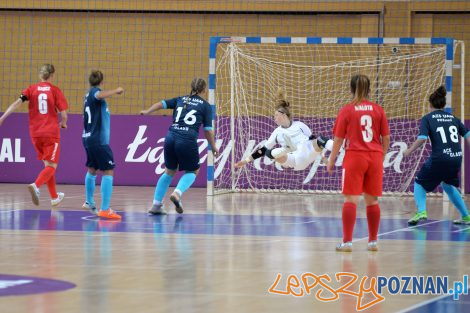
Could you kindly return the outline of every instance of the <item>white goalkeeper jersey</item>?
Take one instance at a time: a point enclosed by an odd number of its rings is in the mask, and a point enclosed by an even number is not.
[[[265,147],[268,149],[272,149],[278,144],[283,147],[286,146],[285,136],[289,136],[292,143],[297,146],[301,143],[307,141],[309,137],[312,133],[310,129],[307,125],[302,122],[298,121],[293,121],[290,127],[286,128],[280,126],[275,129],[267,141],[266,140]]]

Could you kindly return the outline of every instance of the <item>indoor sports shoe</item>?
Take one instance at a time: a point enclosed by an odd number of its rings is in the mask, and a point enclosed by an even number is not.
[[[285,143],[285,148],[287,151],[288,152],[292,152],[297,150],[297,148],[292,141],[291,137],[285,134],[283,136]]]
[[[372,252],[378,251],[378,248],[377,241],[371,241],[369,242],[368,243],[367,250],[370,251],[374,251]]]
[[[457,225],[470,225],[470,215],[467,216],[457,220],[454,220],[453,223]]]
[[[175,192],[173,192],[170,197],[170,200],[174,203],[176,212],[180,214],[182,214],[184,210],[180,199],[177,193]]]
[[[95,215],[97,215],[97,209],[94,203],[92,204],[86,201],[85,201],[83,205],[82,204],[82,208],[87,210],[91,213]]]
[[[427,219],[427,212],[425,211],[421,212],[417,212],[412,218],[408,220],[408,226],[414,226],[418,224],[420,222],[426,221]]]
[[[40,191],[37,187],[35,183],[31,183],[33,184],[28,185],[28,187],[27,187],[31,195],[33,204],[34,204],[37,206],[39,205],[39,201]]]
[[[352,252],[352,242],[347,242],[345,243],[341,243],[336,246],[336,251],[341,252]]]
[[[51,199],[51,205],[53,206],[57,206],[63,201],[65,194],[61,192],[57,192],[58,197],[54,199]]]
[[[153,204],[152,206],[147,212],[152,215],[165,215],[168,213],[163,209],[163,205],[162,203],[160,204]]]
[[[99,210],[97,214],[97,216],[108,219],[112,219],[116,220],[118,219],[120,220],[122,218],[121,215],[117,214],[114,210],[110,209],[106,210]]]
[[[316,140],[318,146],[322,149],[324,149],[325,148],[327,143],[329,140],[330,139],[324,136],[319,136]]]

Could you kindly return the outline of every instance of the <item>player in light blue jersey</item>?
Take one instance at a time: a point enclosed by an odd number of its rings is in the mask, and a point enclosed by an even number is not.
[[[170,199],[173,202],[178,213],[183,213],[183,207],[181,201],[182,194],[193,184],[200,167],[197,140],[200,126],[203,125],[205,136],[212,150],[214,156],[218,156],[218,150],[215,144],[214,135],[212,124],[212,111],[209,103],[203,97],[207,92],[206,83],[204,79],[200,78],[194,78],[191,84],[191,91],[189,95],[163,100],[152,105],[149,109],[141,111],[142,116],[161,109],[173,109],[173,121],[165,138],[164,148],[165,172],[160,177],[157,183],[154,195],[153,206],[148,211],[149,214],[167,214],[164,210],[162,201],[169,187],[173,177],[178,170],[186,172],[180,179],[173,193],[171,194]]]
[[[115,94],[122,94],[124,90],[120,87],[112,90],[101,90],[100,87],[103,81],[103,72],[96,70],[91,72],[89,78],[90,88],[84,98],[83,115],[83,125],[84,127],[82,137],[83,144],[86,151],[87,158],[86,165],[88,169],[85,179],[85,190],[86,200],[82,207],[101,217],[109,219],[121,219],[121,216],[113,211],[109,206],[112,194],[113,186],[113,174],[115,165],[112,151],[109,145],[110,133],[110,114],[108,109],[108,105],[105,99]],[[96,177],[98,169],[103,172],[101,187],[102,202],[101,209],[97,210],[94,199],[94,194]]]
[[[417,207],[417,213],[407,222],[411,226],[417,225],[419,222],[427,220],[426,204],[426,193],[432,191],[440,184],[445,192],[448,194],[450,200],[457,209],[461,215],[461,219],[455,220],[454,224],[470,224],[470,217],[465,202],[464,202],[458,189],[460,183],[458,174],[461,168],[462,158],[462,153],[460,143],[460,137],[464,137],[470,145],[470,133],[460,120],[453,115],[443,110],[446,104],[446,90],[444,86],[440,86],[429,98],[431,112],[422,117],[418,138],[404,153],[405,158],[419,147],[425,143],[429,137],[432,147],[432,153],[430,157],[422,166],[416,178],[414,185],[414,196]]]

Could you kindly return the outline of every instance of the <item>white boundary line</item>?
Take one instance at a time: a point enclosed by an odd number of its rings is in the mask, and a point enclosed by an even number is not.
[[[447,220],[436,220],[438,221],[434,221],[409,227],[399,229],[383,233],[381,233],[377,235],[378,237],[393,233],[404,231],[405,231],[419,227],[432,224],[442,222]],[[364,238],[357,239],[352,241],[352,242],[356,242],[368,239],[370,237],[362,237]]]
[[[452,233],[456,233],[461,232],[467,230],[469,230],[470,228],[470,227],[465,227],[467,228],[463,228],[455,231],[452,231]]]

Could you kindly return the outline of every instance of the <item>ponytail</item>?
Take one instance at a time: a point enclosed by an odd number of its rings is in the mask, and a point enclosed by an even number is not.
[[[51,64],[43,64],[40,69],[39,71],[39,75],[42,80],[48,80],[53,73],[55,72],[55,69],[53,65]]]
[[[288,120],[292,120],[292,115],[289,108],[290,107],[290,103],[286,100],[285,95],[285,94],[281,88],[279,88],[277,92],[276,99],[275,98],[276,107],[276,111],[283,113],[290,119]]]
[[[363,100],[367,99],[370,92],[370,81],[369,79],[366,75],[360,74],[356,75],[354,75],[351,79],[350,85],[351,91],[354,95],[354,98],[352,102],[355,105],[361,103]]]
[[[194,95],[198,95],[203,92],[207,85],[204,79],[200,78],[194,78],[191,83],[191,91],[189,97],[190,97]]]

